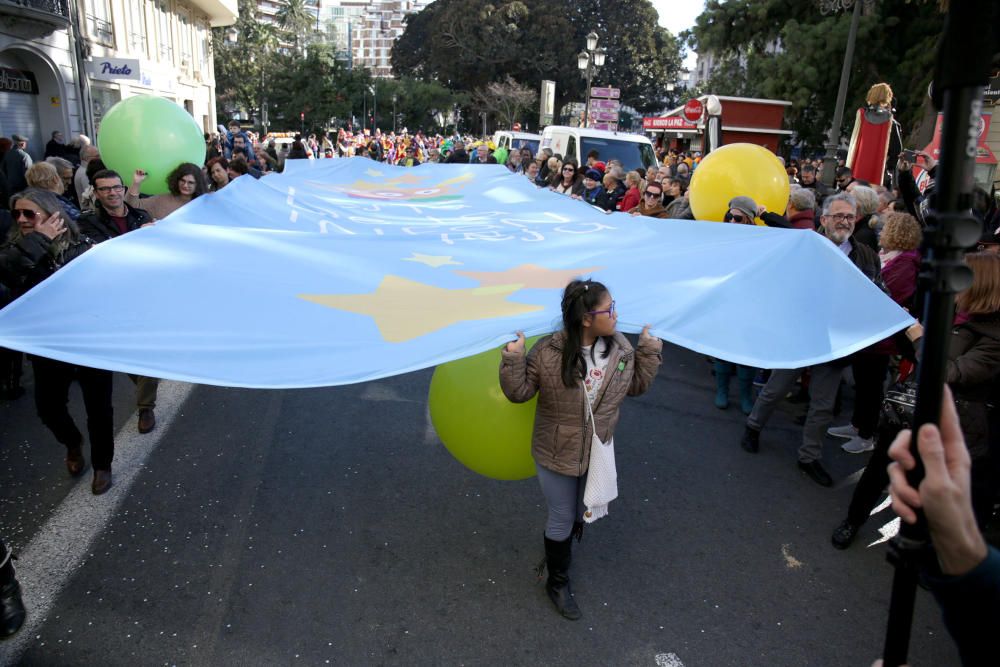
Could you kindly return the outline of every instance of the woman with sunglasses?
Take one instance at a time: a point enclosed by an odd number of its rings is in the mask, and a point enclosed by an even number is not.
[[[661,361],[662,341],[649,335],[649,324],[640,333],[637,351],[616,328],[617,318],[614,300],[605,285],[591,280],[575,280],[566,287],[561,301],[563,330],[538,341],[527,354],[523,333],[503,348],[499,382],[506,397],[517,404],[538,396],[532,440],[532,454],[548,512],[544,533],[545,561],[549,573],[545,589],[560,614],[571,621],[582,617],[570,590],[571,538],[581,539],[585,517],[589,522],[604,515],[598,510],[594,515],[582,504],[590,466],[592,437],[596,436],[603,443],[611,443],[619,416],[619,407],[625,397],[643,394],[653,381]]]
[[[84,400],[94,473],[92,492],[97,496],[111,488],[111,467],[114,451],[114,439],[112,397],[112,373],[106,370],[94,369],[32,355],[35,384],[35,403],[40,418],[67,451],[65,462],[71,476],[78,476],[84,471],[85,463],[82,451],[83,437],[67,408],[69,387],[74,380],[79,381]],[[0,280],[19,296],[47,278],[67,263],[92,247],[92,241],[80,233],[76,225],[65,213],[54,194],[38,189],[30,188],[11,197],[10,206],[15,225],[0,251]]]
[[[550,189],[560,194],[582,196],[585,189],[576,164],[572,160],[567,160],[562,166],[559,172],[553,176],[552,184]]]

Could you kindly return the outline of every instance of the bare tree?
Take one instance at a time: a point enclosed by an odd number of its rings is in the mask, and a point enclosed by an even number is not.
[[[501,126],[507,128],[512,128],[514,123],[521,117],[524,112],[532,108],[538,100],[538,92],[517,82],[509,75],[504,82],[492,82],[481,88],[474,90],[471,96],[472,105],[479,110],[496,116]]]

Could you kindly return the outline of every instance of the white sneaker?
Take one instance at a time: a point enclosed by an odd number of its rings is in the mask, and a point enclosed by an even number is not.
[[[873,438],[865,439],[855,436],[842,445],[842,449],[846,452],[853,454],[858,454],[874,450],[874,443]]]
[[[831,436],[846,439],[850,439],[855,438],[858,434],[858,429],[851,424],[845,424],[847,425],[836,427],[832,427],[827,430],[827,434]]]

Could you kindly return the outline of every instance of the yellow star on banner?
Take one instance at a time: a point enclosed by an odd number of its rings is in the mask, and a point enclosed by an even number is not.
[[[451,256],[433,256],[414,252],[412,257],[404,258],[403,261],[409,261],[421,263],[434,268],[438,268],[445,265],[462,265],[462,263],[453,260]]]
[[[605,267],[593,267],[555,270],[532,264],[524,264],[501,272],[454,271],[456,274],[468,277],[478,281],[482,287],[517,284],[525,288],[563,288],[574,278],[600,270]]]
[[[507,296],[519,289],[519,285],[509,285],[462,289],[442,288],[387,274],[373,294],[299,294],[299,298],[328,307],[371,316],[386,342],[405,342],[460,322],[505,317],[543,310],[542,306],[507,302]]]
[[[380,171],[373,169],[367,169],[365,172],[366,175],[373,177],[379,177],[383,175]]]

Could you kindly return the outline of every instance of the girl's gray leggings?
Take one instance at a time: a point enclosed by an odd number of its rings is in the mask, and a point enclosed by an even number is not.
[[[577,477],[560,474],[536,464],[537,476],[547,504],[548,514],[545,531],[545,536],[554,541],[563,541],[569,538],[575,521],[581,521],[585,509],[583,499],[587,475]]]

